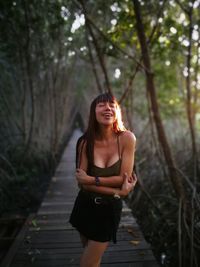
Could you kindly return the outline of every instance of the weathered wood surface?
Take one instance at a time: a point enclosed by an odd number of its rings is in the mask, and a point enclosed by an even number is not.
[[[70,213],[78,190],[76,182],[74,178],[75,164],[75,147],[76,141],[81,132],[75,131],[68,145],[58,166],[45,197],[38,212],[35,216],[29,223],[25,234],[19,245],[19,237],[17,244],[13,244],[12,251],[12,257],[7,258],[2,267],[27,267],[31,266],[36,267],[71,267],[79,266],[79,260],[82,249],[77,231],[68,223]],[[108,249],[104,254],[101,267],[157,267],[158,265],[153,255],[150,247],[145,240],[137,224],[131,214],[131,212],[124,203],[123,214],[117,237],[119,243],[115,244],[111,243]],[[17,251],[13,254],[14,249]]]

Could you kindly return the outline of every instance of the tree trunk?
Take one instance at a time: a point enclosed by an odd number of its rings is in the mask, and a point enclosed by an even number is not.
[[[147,91],[150,97],[151,107],[156,128],[159,142],[162,148],[163,152],[169,171],[170,178],[177,197],[178,198],[182,199],[185,204],[186,198],[185,191],[180,177],[177,170],[168,142],[164,129],[161,118],[159,110],[158,102],[157,101],[156,90],[154,82],[154,75],[152,71],[150,59],[147,42],[141,15],[139,1],[137,0],[133,0],[134,9],[135,13],[136,21],[136,28],[140,44],[143,61],[144,67],[145,65],[146,85]]]
[[[198,45],[196,49],[197,61],[195,67],[195,75],[194,73],[195,79],[195,88],[194,88],[195,90],[193,96],[193,101],[194,107],[192,117],[193,124],[195,124],[196,113],[198,112],[198,97],[199,99],[198,94],[198,75],[200,68],[199,64],[200,60],[200,53],[197,51],[200,51],[200,38],[199,36]],[[200,27],[198,30],[199,35],[200,37]]]
[[[79,0],[79,1],[82,6],[85,18],[85,23],[88,30],[92,38],[93,42],[96,52],[100,65],[102,69],[102,71],[104,75],[106,88],[109,93],[113,93],[112,92],[109,79],[103,55],[101,52],[98,42],[99,41],[97,41],[92,28],[90,22],[87,17],[87,11],[85,5],[85,1],[83,0]]]
[[[187,70],[188,72],[186,78],[186,93],[187,91],[186,105],[187,115],[189,127],[191,138],[192,145],[193,159],[194,165],[196,170],[196,158],[197,154],[196,145],[195,123],[195,122],[193,119],[193,112],[191,104],[192,99],[191,94],[191,58],[192,54],[191,53],[192,46],[192,42],[193,22],[193,18],[192,20],[193,14],[193,5],[190,9],[188,14],[189,18],[189,34],[188,38],[189,40],[189,44],[187,52],[187,59],[186,57],[187,65]]]
[[[86,40],[88,48],[90,61],[92,66],[92,68],[95,78],[98,90],[101,95],[103,92],[102,87],[101,89],[101,84],[99,79],[97,70],[93,56],[92,51],[92,49],[90,43],[89,36],[87,28],[85,29],[86,35]]]
[[[30,43],[30,24],[29,20],[30,16],[29,4],[25,2],[24,3],[24,8],[26,25],[27,29],[26,27],[27,32],[26,35],[27,35],[26,40],[26,44],[24,48],[25,52],[25,61],[27,73],[27,84],[29,88],[30,96],[30,113],[31,111],[30,118],[30,124],[27,138],[26,145],[24,151],[24,155],[22,160],[23,162],[24,158],[29,151],[30,146],[31,144],[33,131],[33,127],[35,114],[34,93],[33,83],[31,69],[31,62]]]

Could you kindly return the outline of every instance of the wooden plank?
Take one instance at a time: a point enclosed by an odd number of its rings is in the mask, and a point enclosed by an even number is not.
[[[68,235],[62,235],[62,232],[60,237],[58,233],[57,237],[56,235],[42,235],[38,232],[35,233],[38,235],[35,235],[29,234],[27,238],[31,239],[31,241],[36,243],[51,242],[69,242],[67,241],[74,242],[79,242],[79,238],[78,234],[76,235],[66,234]],[[131,237],[125,234],[118,234],[117,237],[118,243],[122,242],[120,241],[126,241],[131,243],[132,240],[142,240],[142,238],[138,237]]]
[[[101,266],[104,267],[158,267],[157,263],[154,262],[156,261],[150,261],[146,262],[136,262],[132,263],[128,262],[116,263],[102,263]]]
[[[13,264],[13,267],[27,267],[31,266],[38,267],[78,267],[80,266],[79,263],[75,264],[72,262],[68,263],[65,261],[56,260],[52,261],[49,261],[45,262],[47,264],[45,265],[44,266],[44,262],[37,262],[29,263],[31,264],[27,266],[26,264],[28,264],[25,262],[15,262],[17,263]],[[137,262],[131,263],[131,262],[113,263],[102,263],[101,266],[104,267],[158,267],[157,263],[154,262],[156,261],[150,261],[146,262]]]
[[[156,261],[151,261],[147,262],[137,262],[133,263],[127,262],[117,263],[111,264],[113,263],[102,263],[101,266],[104,267],[158,267],[157,263],[154,262]],[[31,263],[30,267],[31,266],[38,267],[77,267],[81,266],[78,264],[68,263],[68,265],[67,266],[65,261],[61,261],[55,260],[56,261],[46,262],[46,266],[44,266],[44,263],[38,262]],[[17,262],[12,266],[15,267],[29,267],[29,265],[27,266],[26,264],[28,263],[24,262]]]
[[[52,253],[64,253],[81,251],[82,249],[78,243],[74,243],[70,245],[70,241],[69,243],[46,243],[31,245],[31,249],[37,249],[41,251],[41,252],[47,250]],[[117,245],[109,246],[107,251],[113,251],[117,252],[122,251],[128,251],[126,250],[132,251],[145,250],[150,249],[150,245],[147,249],[146,244],[143,240],[141,243],[140,241],[137,245],[133,246],[134,245],[130,246],[129,242],[122,244],[121,245],[121,241],[119,245]],[[19,254],[23,254],[26,250],[25,248],[29,249],[30,251],[30,247],[26,246],[22,246],[18,251]]]
[[[102,262],[106,263],[110,262],[115,263],[124,262],[126,259],[126,262],[150,261],[154,260],[154,256],[153,256],[151,251],[149,250],[143,250],[131,251],[127,250],[129,251],[121,251],[120,253],[116,251],[112,251],[112,253],[108,251],[103,255],[103,259]],[[80,255],[80,251],[79,253],[72,252],[71,254],[64,253],[58,252],[60,253],[49,253],[49,249],[42,253],[41,251],[37,250],[35,251],[30,251],[26,253],[28,254],[19,254],[18,253],[14,260],[19,260],[23,261],[27,259],[28,260],[34,257],[35,260],[40,261],[47,261],[56,259],[61,260],[65,260],[69,262],[73,259],[74,261],[79,262]]]
[[[79,242],[73,242],[70,247],[70,242],[67,243],[55,243],[55,246],[52,245],[54,244],[47,243],[35,244],[35,246],[27,246],[25,247],[21,246],[21,248],[17,251],[22,254],[27,250],[25,249],[34,249],[36,248],[41,250],[42,251],[49,250],[47,251],[58,252],[59,254],[59,249],[61,253],[67,251],[72,251],[78,249],[82,249]],[[140,242],[138,245],[134,246],[130,246],[129,242],[124,242],[123,244],[121,241],[119,245],[113,244],[115,245],[110,245],[106,251],[115,251],[113,252],[122,251],[127,251],[129,250],[131,251],[148,250],[152,251],[151,250],[150,245],[147,249],[145,242]]]

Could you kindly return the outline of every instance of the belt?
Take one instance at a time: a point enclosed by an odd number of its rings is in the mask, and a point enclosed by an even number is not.
[[[101,205],[99,204],[105,205],[110,204],[114,202],[119,201],[119,199],[115,199],[113,196],[109,195],[101,195],[94,192],[87,191],[82,189],[81,192],[93,201],[97,205]]]

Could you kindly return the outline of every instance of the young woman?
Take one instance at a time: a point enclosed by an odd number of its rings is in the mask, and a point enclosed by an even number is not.
[[[121,116],[121,111],[119,105],[114,97],[110,93],[105,93],[94,99],[91,105],[88,127],[86,133],[77,141],[77,163],[76,178],[79,184],[80,190],[75,202],[70,219],[70,223],[79,231],[84,248],[80,263],[80,267],[96,267],[100,266],[101,258],[111,239],[116,244],[116,234],[120,219],[122,207],[122,198],[126,196],[133,188],[136,182],[136,177],[133,173],[135,145],[136,139],[133,133],[126,130],[123,124]]]

